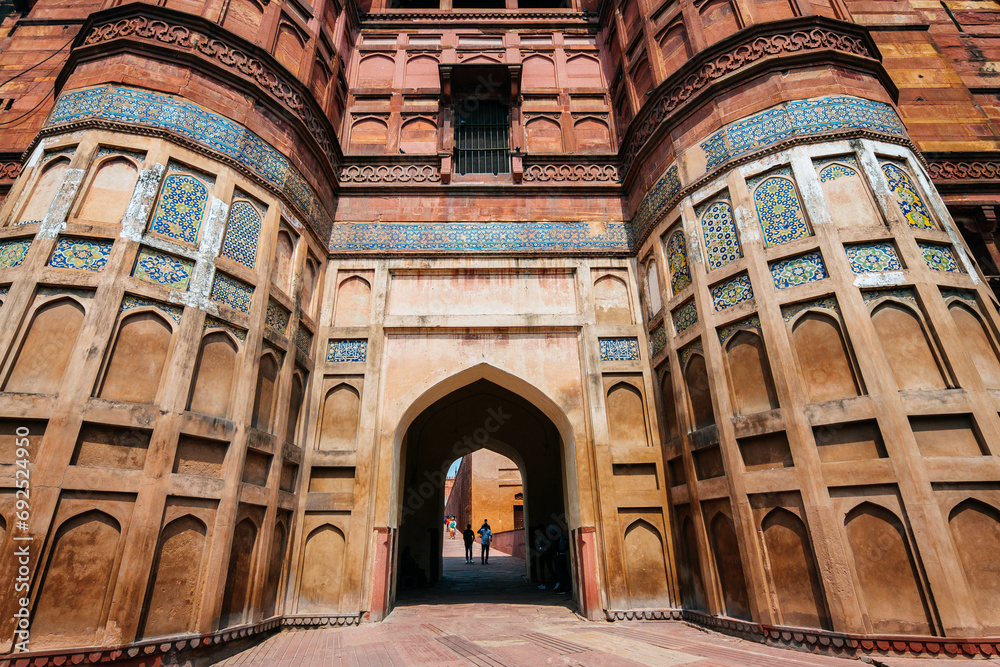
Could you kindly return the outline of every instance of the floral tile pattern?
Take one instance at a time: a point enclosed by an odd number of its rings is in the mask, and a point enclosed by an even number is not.
[[[722,283],[711,288],[712,299],[716,310],[720,311],[743,302],[754,298],[754,294],[749,277],[746,273],[741,273]]]
[[[934,229],[934,223],[921,197],[906,171],[896,164],[889,162],[882,162],[881,167],[891,189],[898,198],[898,204],[908,223],[912,227],[923,229]]]
[[[222,256],[237,262],[251,269],[255,267],[256,255],[262,219],[260,213],[254,205],[245,200],[238,200],[233,202],[229,212],[229,218],[221,251]]]
[[[660,324],[651,334],[651,348],[652,356],[654,356],[660,352],[667,345],[667,336],[664,325]]]
[[[737,332],[741,330],[752,330],[761,336],[761,325],[759,317],[755,315],[750,317],[717,329],[717,333],[721,344],[725,345],[726,341]]]
[[[132,275],[142,280],[176,289],[183,290],[187,289],[194,263],[190,260],[174,257],[146,247],[141,247]]]
[[[635,361],[639,360],[639,348],[637,338],[599,338],[599,348],[601,361]]]
[[[52,258],[49,263],[51,267],[99,272],[104,269],[111,252],[113,241],[93,240],[65,237],[58,239]]]
[[[845,250],[853,272],[857,274],[902,270],[902,266],[892,243],[886,242],[882,243],[876,243],[852,245],[845,246]]]
[[[754,201],[766,246],[771,246],[810,236],[810,231],[806,223],[797,192],[792,181],[784,176],[772,175],[762,179],[753,191]]]
[[[31,244],[31,239],[19,239],[13,240],[0,241],[0,268],[11,268],[19,266],[23,261]]]
[[[333,363],[350,362],[365,362],[367,354],[367,339],[346,339],[342,340],[329,340],[326,360]]]
[[[776,289],[783,289],[824,279],[829,277],[820,253],[817,251],[775,262],[770,265],[770,270]]]
[[[831,182],[840,178],[858,176],[856,158],[847,156],[835,159],[837,160],[819,168],[819,179],[821,183]]]
[[[666,212],[681,189],[678,166],[674,164],[667,168],[662,175],[644,197],[630,223],[631,238],[635,240],[643,238],[646,234],[659,220],[662,215]]]
[[[247,334],[246,330],[242,329],[220,319],[209,315],[205,319],[203,326],[204,331],[215,329],[221,329],[229,332],[241,342],[245,342]]]
[[[696,209],[696,213],[701,223],[709,269],[717,269],[743,257],[728,191]]]
[[[936,271],[962,273],[955,259],[954,255],[950,246],[944,245],[925,243],[918,243],[919,248],[928,267]]]
[[[694,301],[689,301],[672,312],[672,317],[676,333],[679,335],[698,322],[698,318],[697,309]]]
[[[282,334],[286,333],[290,317],[290,313],[283,307],[269,298],[266,308],[265,321],[268,327]]]
[[[667,261],[669,266],[672,293],[676,295],[691,284],[691,278],[686,249],[686,240],[682,229],[678,229],[669,236],[666,246]]]
[[[978,305],[975,293],[969,290],[949,289],[942,288],[941,291],[942,297],[945,301],[949,301],[953,299],[958,299],[974,307],[978,310]]]
[[[126,294],[123,299],[120,309],[120,313],[139,308],[151,308],[158,311],[170,319],[176,324],[180,324],[181,318],[184,310],[178,306],[167,304],[137,296]]]
[[[161,190],[161,194],[149,226],[150,231],[167,237],[171,239],[188,243],[196,242],[209,195],[207,188],[200,180],[188,174],[169,174],[165,180]]]
[[[253,292],[253,287],[218,271],[215,276],[210,296],[212,300],[228,306],[240,312],[249,313]]]
[[[864,302],[870,309],[885,299],[893,299],[903,301],[916,306],[917,300],[914,290],[910,288],[895,288],[891,289],[863,290],[862,295]]]
[[[703,347],[699,339],[686,346],[678,352],[679,364],[682,372],[686,369],[689,359],[695,354],[704,355]]]
[[[307,356],[310,354],[313,336],[301,323],[296,332],[295,339],[296,345],[301,352]]]
[[[798,313],[807,310],[827,310],[839,314],[839,308],[835,297],[831,296],[809,301],[786,305],[781,307],[783,319],[787,322],[791,321]]]

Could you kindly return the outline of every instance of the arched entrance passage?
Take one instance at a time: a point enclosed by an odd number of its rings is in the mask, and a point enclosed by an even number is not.
[[[556,524],[571,542],[572,504],[575,500],[575,469],[572,462],[571,440],[549,415],[553,413],[566,425],[565,415],[535,388],[523,387],[532,400],[509,387],[525,383],[489,367],[480,367],[476,373],[465,373],[466,383],[457,386],[450,381],[428,393],[437,396],[411,412],[409,423],[400,427],[396,501],[398,531],[394,549],[390,599],[395,600],[399,588],[401,559],[404,553],[413,558],[432,584],[442,577],[441,545],[443,532],[444,482],[447,468],[456,458],[481,449],[490,449],[516,462],[521,477],[525,539],[530,543],[528,534],[533,526]],[[472,509],[475,530],[488,517]]]

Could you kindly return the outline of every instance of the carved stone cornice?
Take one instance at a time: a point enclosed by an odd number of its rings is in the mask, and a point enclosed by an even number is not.
[[[389,11],[381,13],[360,14],[360,21],[362,29],[413,27],[414,22],[422,27],[445,27],[457,24],[501,23],[506,27],[570,27],[579,28],[583,26],[591,27],[596,32],[598,25],[598,14],[590,12],[563,11],[559,12],[501,11],[427,11],[421,12]]]
[[[531,183],[549,183],[572,184],[576,183],[588,185],[603,184],[618,186],[619,182],[619,174],[617,162],[613,161],[598,163],[593,162],[579,163],[553,162],[532,163],[526,157],[524,169],[523,181]]]
[[[1000,153],[982,154],[967,154],[963,153],[943,154],[933,154],[925,153],[928,163],[928,169],[931,177],[935,182],[968,181],[986,182],[991,181],[1000,184]]]
[[[718,93],[720,88],[730,85],[744,85],[748,79],[770,69],[809,64],[836,62],[848,67],[865,70],[875,75],[889,93],[895,97],[896,90],[881,64],[877,47],[863,26],[819,16],[809,16],[758,24],[742,30],[693,56],[684,66],[657,87],[629,125],[619,152],[623,168],[626,172],[652,141],[665,133],[705,98]]]
[[[7,182],[11,182],[17,179],[22,170],[21,153],[0,153],[0,183]]]
[[[340,170],[339,178],[342,185],[412,185],[434,183],[440,183],[439,164],[425,164],[409,163],[407,164],[353,164],[345,166]]]

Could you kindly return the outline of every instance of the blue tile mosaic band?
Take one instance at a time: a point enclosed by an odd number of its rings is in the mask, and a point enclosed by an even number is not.
[[[744,330],[754,331],[757,335],[762,335],[761,325],[759,317],[755,315],[750,317],[717,329],[717,332],[720,344],[725,345],[729,338],[739,331]]]
[[[672,315],[675,331],[679,335],[698,322],[697,309],[694,301],[690,301],[673,311]]]
[[[161,189],[160,197],[149,226],[150,231],[171,239],[192,244],[196,242],[209,195],[208,189],[198,178],[185,174],[170,174],[165,180]]]
[[[608,222],[604,231],[594,231],[588,223],[532,222],[497,222],[493,223],[439,223],[385,224],[355,223],[334,225],[330,238],[330,249],[332,253],[370,251],[399,252],[545,252],[605,252],[624,253],[630,249],[624,223]]]
[[[667,341],[667,336],[665,328],[661,323],[651,334],[651,348],[652,356],[654,356],[666,347]]]
[[[793,182],[782,175],[775,175],[763,179],[753,191],[754,201],[765,242],[767,247],[810,236],[810,231],[804,217],[800,201]]]
[[[820,252],[817,251],[779,261],[770,265],[770,270],[776,289],[783,289],[824,279],[828,277]]]
[[[909,176],[903,168],[891,162],[883,162],[881,167],[891,189],[897,197],[897,202],[908,223],[912,227],[920,229],[934,229],[934,224],[926,207]]]
[[[11,268],[19,266],[23,261],[27,253],[32,241],[31,239],[19,239],[15,240],[8,240],[0,242],[0,268]]]
[[[746,273],[741,273],[711,288],[712,299],[716,310],[720,311],[743,302],[754,298],[754,294],[749,277]]]
[[[132,275],[142,280],[180,290],[186,291],[194,265],[192,261],[171,256],[143,246],[138,255]]]
[[[717,269],[743,257],[732,207],[729,197],[727,192],[695,210],[700,221],[705,245],[705,250],[709,269]]]
[[[229,218],[221,251],[222,256],[239,263],[251,269],[255,267],[256,255],[262,221],[260,213],[254,205],[245,200],[235,200],[229,208]]]
[[[835,162],[831,163],[821,168],[819,172],[819,179],[821,183],[831,182],[841,178],[858,176],[856,161],[853,157],[838,158]],[[846,166],[848,164],[853,166]]]
[[[105,268],[113,245],[113,241],[93,240],[65,237],[61,237],[57,242],[55,249],[49,263],[50,267],[98,272]]]
[[[923,257],[928,267],[936,271],[960,273],[962,272],[955,259],[954,255],[950,246],[926,243],[917,243],[920,249]]]
[[[183,311],[182,307],[166,304],[137,296],[126,294],[123,299],[120,309],[120,313],[124,313],[130,310],[142,308],[150,308],[158,311],[170,319],[176,324],[180,324]]]
[[[912,305],[916,307],[918,303],[914,290],[910,288],[893,288],[895,289],[862,290],[862,296],[865,303],[870,309],[885,299],[898,300]]]
[[[220,272],[216,272],[210,296],[212,300],[230,307],[240,312],[249,313],[253,292],[253,287]]]
[[[625,337],[627,338],[599,338],[599,349],[601,361],[639,361],[639,348],[637,338]]]
[[[331,217],[304,178],[287,159],[257,135],[239,124],[220,115],[210,112],[188,101],[153,92],[120,86],[108,85],[90,89],[65,93],[58,98],[49,117],[47,128],[92,119],[101,119],[168,131],[218,152],[236,161],[283,193],[294,204],[322,238],[327,238],[332,222]]]
[[[343,340],[329,340],[326,358],[327,362],[339,363],[354,362],[365,362],[367,355],[367,339],[345,339]]]
[[[629,224],[630,238],[634,243],[643,238],[665,212],[671,201],[681,191],[681,184],[677,165],[670,165],[656,183],[643,198]]]
[[[666,252],[672,292],[674,296],[690,285],[692,281],[687,256],[686,239],[682,229],[678,229],[669,235],[666,245]]]
[[[885,242],[877,243],[851,245],[844,246],[853,273],[860,274],[902,270],[902,266],[895,249],[892,243]]]
[[[831,296],[809,301],[786,305],[781,307],[781,312],[784,320],[788,322],[795,318],[795,316],[801,312],[808,310],[824,310],[831,311],[839,315],[839,308],[835,297]]]
[[[209,315],[205,319],[203,326],[203,331],[208,331],[214,329],[219,329],[227,331],[233,335],[239,342],[245,342],[247,335],[246,330],[242,329],[220,319]]]

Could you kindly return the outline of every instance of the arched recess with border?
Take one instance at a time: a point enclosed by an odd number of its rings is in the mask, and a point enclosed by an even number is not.
[[[63,156],[48,161],[42,168],[41,173],[31,191],[17,219],[22,224],[42,221],[46,214],[51,203],[62,184],[71,161]]]
[[[343,531],[332,524],[326,523],[310,532],[306,537],[303,552],[301,572],[301,583],[299,589],[298,613],[325,613],[338,610],[343,586],[343,575],[346,543]]]
[[[289,405],[286,423],[285,441],[294,444],[298,444],[299,422],[305,394],[305,384],[302,372],[297,371],[293,374],[291,391],[289,397]]]
[[[528,150],[534,153],[559,153],[563,151],[563,132],[560,124],[556,118],[544,115],[531,118],[525,123],[525,133]]]
[[[278,393],[278,376],[281,364],[273,351],[267,350],[260,358],[257,375],[252,417],[252,426],[260,430],[270,432],[274,425],[275,400]]]
[[[307,315],[312,316],[314,309],[314,298],[318,284],[320,272],[316,261],[310,254],[305,263],[302,280],[301,293],[301,305],[302,309]]]
[[[298,76],[305,49],[307,38],[293,23],[287,20],[283,20],[279,23],[277,38],[275,42],[274,53],[275,58],[293,75]]]
[[[668,608],[671,603],[662,535],[657,528],[643,519],[637,519],[625,529],[624,540],[626,575],[630,600],[632,608]]]
[[[905,527],[895,513],[879,505],[866,501],[851,510],[845,518],[845,529],[853,560],[859,595],[863,601],[873,632],[885,634],[907,634],[932,635],[932,625],[917,566],[907,539]]]
[[[663,406],[662,413],[668,440],[672,440],[680,436],[680,427],[676,407],[674,390],[672,380],[672,374],[668,371],[664,371],[660,379],[661,395]]]
[[[293,266],[295,247],[295,241],[287,230],[283,229],[278,232],[277,237],[272,270],[272,282],[287,295],[291,296]]]
[[[193,412],[218,417],[226,417],[229,412],[234,377],[236,372],[239,350],[238,342],[225,331],[212,331],[203,337],[196,365],[187,409]]]
[[[4,391],[40,394],[57,394],[61,388],[63,375],[73,352],[86,315],[84,307],[73,298],[65,297],[44,302],[36,309],[20,345],[17,356],[4,387]]]
[[[605,275],[595,280],[593,297],[595,306],[597,324],[602,326],[609,325],[631,325],[633,322],[627,285],[622,279],[612,275]]]
[[[264,619],[272,618],[280,609],[279,598],[282,576],[286,570],[285,561],[288,544],[288,533],[284,519],[279,519],[276,524],[272,538],[270,555],[267,565],[267,572],[265,585],[262,598],[263,614]]]
[[[81,201],[77,214],[78,219],[86,221],[95,221],[109,223],[120,223],[127,209],[138,177],[138,167],[132,159],[119,155],[112,155],[97,164],[92,178]]]
[[[823,590],[806,526],[798,516],[783,508],[775,508],[764,517],[761,526],[771,574],[783,625],[831,629],[824,601]]]
[[[716,423],[712,401],[711,390],[704,356],[700,354],[692,354],[688,360],[684,372],[685,381],[687,386],[692,430],[697,430],[712,425]]]
[[[981,317],[970,308],[960,303],[953,302],[949,305],[949,309],[959,333],[959,337],[963,342],[963,346],[986,387],[1000,390],[1000,364],[994,344]]]
[[[839,323],[831,316],[819,311],[807,311],[793,323],[791,335],[795,356],[799,367],[802,384],[809,402],[821,402],[858,396],[860,392]]]
[[[222,22],[224,28],[252,42],[256,39],[263,18],[264,10],[263,6],[255,0],[230,0],[226,8],[226,12]]]
[[[356,388],[346,383],[341,383],[327,391],[324,401],[318,449],[322,451],[339,451],[356,449],[358,428],[360,420],[360,394]]]
[[[918,315],[910,308],[892,300],[888,300],[876,306],[871,315],[873,324],[880,341],[884,355],[892,370],[893,375],[900,390],[930,390],[947,388],[948,384],[936,357],[926,331]]]
[[[89,510],[67,519],[58,528],[50,549],[31,618],[32,643],[41,646],[56,644],[82,646],[91,646],[106,622],[117,571],[121,525],[113,516],[98,510]]]
[[[370,311],[371,287],[367,280],[359,276],[353,276],[341,282],[337,291],[337,300],[334,326],[338,327],[355,326],[365,326],[369,323]]]
[[[170,349],[173,330],[169,323],[155,311],[143,310],[127,316],[121,320],[100,388],[98,396],[104,399],[139,403],[153,403],[157,395],[162,375]]]
[[[608,120],[602,117],[586,115],[578,118],[574,116],[573,129],[577,153],[603,153],[611,150],[611,130]]]
[[[1000,540],[1000,512],[995,507],[974,499],[968,499],[958,504],[949,514],[949,526],[960,557],[969,589],[972,595],[985,636],[995,636],[1000,634]]]
[[[425,53],[409,58],[406,63],[404,78],[404,88],[440,89],[440,79],[437,58]]]
[[[694,524],[690,516],[685,516],[682,522],[683,545],[684,553],[682,579],[685,585],[682,591],[686,606],[694,609],[703,611],[707,610],[705,589]]]
[[[699,10],[704,27],[705,38],[707,44],[712,44],[736,32],[741,28],[739,16],[736,8],[730,0],[709,0],[701,5]]]
[[[607,395],[607,411],[611,443],[615,446],[644,446],[648,444],[645,417],[644,403],[641,393],[637,387],[627,382],[619,382],[609,389]]]
[[[764,343],[760,336],[753,331],[741,330],[731,337],[725,346],[730,385],[736,414],[746,415],[775,409],[779,407],[777,396]]]
[[[735,528],[731,519],[723,512],[718,512],[712,520],[710,525],[712,546],[727,616],[749,620],[751,616],[747,587]]]
[[[556,86],[556,73],[555,64],[551,58],[540,54],[534,54],[524,58],[522,62],[523,71],[522,78],[525,83],[526,87],[531,87],[552,88]]]
[[[254,570],[254,554],[257,540],[258,528],[251,518],[245,517],[237,524],[234,530],[227,570],[228,574],[224,591],[220,616],[220,628],[230,627],[243,624],[252,596],[252,577]]]
[[[155,558],[145,602],[139,636],[145,638],[160,637],[194,631],[202,585],[202,563],[208,527],[199,519],[189,514],[173,520],[163,528]]]
[[[438,128],[434,118],[423,116],[417,116],[406,119],[401,125],[399,141],[400,150],[409,153],[417,154],[422,153],[435,153],[437,149]]]

